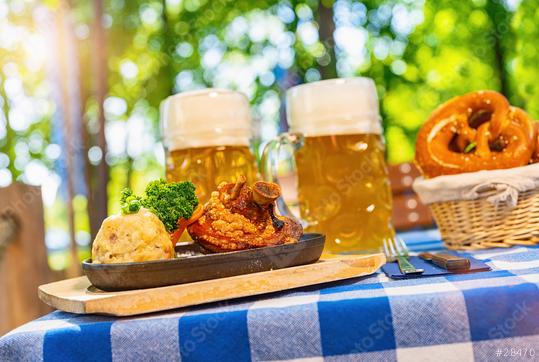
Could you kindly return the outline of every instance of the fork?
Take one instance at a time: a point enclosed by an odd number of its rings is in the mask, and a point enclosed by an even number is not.
[[[391,262],[396,260],[402,273],[406,275],[418,275],[422,274],[425,270],[415,268],[408,260],[409,255],[407,246],[401,238],[397,237],[389,239],[384,239],[383,242],[384,252],[386,256],[387,260]]]

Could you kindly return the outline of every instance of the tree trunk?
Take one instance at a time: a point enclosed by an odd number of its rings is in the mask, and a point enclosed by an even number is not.
[[[162,0],[163,12],[162,10],[163,32],[163,40],[164,52],[168,61],[163,65],[164,71],[166,75],[166,79],[171,80],[168,95],[174,94],[174,88],[175,82],[171,81],[176,77],[176,70],[174,64],[172,53],[175,51],[174,46],[174,35],[169,22],[169,16],[167,8],[167,0]]]
[[[95,186],[94,188],[93,183],[95,172],[94,168],[90,163],[87,156],[92,143],[91,137],[89,133],[87,125],[88,121],[84,114],[84,110],[89,97],[89,89],[90,85],[81,79],[80,93],[81,115],[82,123],[80,131],[83,150],[84,148],[84,174],[87,190],[87,210],[89,221],[91,240],[94,239],[100,226],[99,223],[99,217],[96,212],[97,209],[95,203]],[[79,49],[79,61],[82,53]]]
[[[93,240],[100,226],[99,216],[96,212],[97,208],[95,204],[95,196],[96,192],[94,182],[96,172],[94,167],[88,160],[88,154],[93,143],[92,136],[89,131],[88,126],[88,118],[85,114],[85,110],[92,93],[92,78],[91,74],[87,74],[81,73],[79,79],[79,89],[80,117],[81,121],[80,134],[82,153],[82,158],[84,162],[84,177],[87,194],[87,209],[91,238]],[[91,69],[91,61],[91,41],[78,40],[76,49],[79,69]]]
[[[13,181],[14,183],[21,171],[17,170],[13,162],[16,157],[14,149],[15,139],[16,141],[16,135],[10,124],[9,115],[10,102],[5,91],[3,79],[3,76],[0,80],[0,98],[2,101],[2,111],[4,118],[6,122],[6,136],[4,149],[2,151],[6,153],[11,161],[8,166],[8,168],[11,173]]]
[[[492,26],[490,37],[494,54],[495,68],[498,74],[500,85],[500,92],[509,98],[510,96],[510,88],[508,82],[508,76],[505,68],[506,60],[506,56],[503,43],[503,39],[508,36],[511,31],[511,23],[510,25],[511,16],[500,1],[496,0],[488,0],[486,7],[485,6],[486,12],[490,19]]]
[[[0,188],[0,317],[0,336],[20,325],[36,318],[50,311],[49,307],[38,300],[37,286],[51,281],[52,275],[48,265],[45,241],[43,207],[41,190],[40,186],[30,186],[15,182],[6,188]],[[2,239],[7,234],[11,234],[11,237]]]
[[[104,102],[107,92],[108,87],[107,74],[107,60],[105,31],[102,23],[104,11],[103,6],[103,0],[92,0],[94,16],[92,40],[92,66],[95,77],[95,92],[96,102],[98,106],[98,118],[99,128],[96,139],[96,145],[102,150],[102,158],[96,168],[97,173],[97,177],[94,178],[93,189],[91,193],[92,199],[88,204],[91,217],[92,241],[102,222],[108,216],[108,195],[107,188],[109,176],[109,169],[106,161],[107,145],[105,134],[106,121],[104,111]]]
[[[319,69],[322,79],[329,79],[337,77],[336,60],[335,46],[334,37],[335,25],[333,17],[333,0],[322,0],[319,2],[318,13],[319,37],[321,42],[323,43],[326,50],[326,53],[329,57],[329,61],[325,64],[319,66]]]
[[[79,276],[81,272],[75,233],[75,218],[73,205],[73,201],[75,194],[75,175],[76,141],[73,130],[77,119],[73,118],[76,113],[73,108],[76,103],[73,98],[74,93],[72,87],[77,81],[71,78],[78,76],[78,72],[73,68],[77,60],[72,58],[73,53],[72,48],[75,42],[74,38],[73,27],[70,17],[70,8],[68,2],[64,1],[60,3],[56,16],[56,30],[58,45],[58,61],[60,98],[60,102],[63,121],[63,137],[65,149],[65,153],[64,158],[67,178],[66,182],[67,186],[67,198],[66,203],[70,240],[70,248],[71,260],[67,271],[69,277]]]

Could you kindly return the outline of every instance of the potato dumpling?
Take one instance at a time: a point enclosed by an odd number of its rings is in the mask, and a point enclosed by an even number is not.
[[[154,260],[171,259],[174,255],[174,249],[169,236],[163,224],[156,215],[146,209],[142,208],[137,213],[124,215],[113,215],[104,220],[93,244],[92,251],[92,261],[97,264],[135,262],[140,262]]]

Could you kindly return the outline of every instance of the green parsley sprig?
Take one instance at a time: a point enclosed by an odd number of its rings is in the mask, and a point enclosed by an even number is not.
[[[466,147],[465,146],[464,153],[469,153],[476,148],[477,144],[474,142],[469,143]]]
[[[147,208],[159,218],[163,223],[168,232],[176,231],[178,219],[182,218],[189,219],[198,205],[199,201],[195,193],[195,187],[193,183],[187,182],[169,183],[161,179],[149,183],[145,190],[145,195],[141,197],[134,195],[131,189],[125,189],[122,191],[121,204],[121,210],[124,215],[138,212],[141,207]]]

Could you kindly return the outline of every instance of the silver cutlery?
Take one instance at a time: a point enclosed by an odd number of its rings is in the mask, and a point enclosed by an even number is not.
[[[384,239],[383,244],[384,252],[388,261],[397,261],[400,269],[403,274],[412,276],[422,274],[425,270],[416,268],[408,261],[409,254],[407,246],[401,238],[397,237],[389,239]]]

